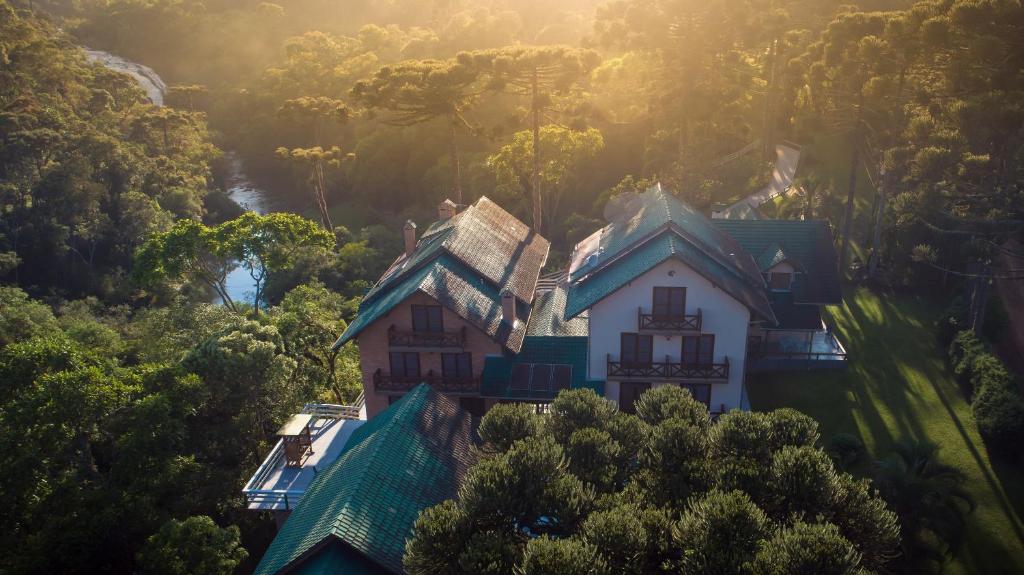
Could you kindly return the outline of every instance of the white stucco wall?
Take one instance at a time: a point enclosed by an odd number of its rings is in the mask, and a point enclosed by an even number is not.
[[[717,288],[682,262],[674,259],[661,264],[599,302],[590,310],[589,379],[606,381],[608,353],[615,361],[620,356],[620,333],[638,333],[637,307],[642,307],[647,314],[651,311],[653,287],[687,287],[686,314],[695,314],[699,307],[702,312],[702,333],[715,335],[714,362],[721,363],[727,355],[730,365],[729,383],[714,383],[711,387],[711,411],[718,411],[724,406],[725,410],[740,408],[750,314],[748,308],[723,291]],[[664,361],[666,354],[674,363],[681,360],[681,336],[653,335],[653,361]],[[619,383],[607,380],[605,389],[607,398],[619,402]],[[652,381],[653,386],[672,383]]]

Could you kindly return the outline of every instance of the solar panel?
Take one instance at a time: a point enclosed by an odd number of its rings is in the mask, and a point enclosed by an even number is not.
[[[569,365],[554,365],[552,380],[553,391],[557,392],[570,387],[572,374],[572,367]]]
[[[550,381],[552,370],[552,366],[547,364],[534,364],[533,369],[533,373],[530,385],[530,389],[534,391],[548,391],[550,388]]]
[[[529,389],[530,375],[531,364],[517,364],[512,367],[510,383],[510,388],[514,390],[525,390]]]

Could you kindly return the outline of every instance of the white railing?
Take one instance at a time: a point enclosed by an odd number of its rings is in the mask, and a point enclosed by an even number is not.
[[[261,507],[281,507],[285,510],[289,510],[297,503],[304,493],[303,489],[260,489],[276,469],[284,465],[284,450],[283,441],[279,440],[275,445],[264,461],[245,485],[242,491],[248,504],[254,504]],[[365,398],[362,391],[353,405],[345,405],[310,403],[303,406],[302,413],[310,414],[319,419],[334,419],[359,420],[361,410],[365,403]],[[317,471],[315,465],[312,469],[315,475]]]

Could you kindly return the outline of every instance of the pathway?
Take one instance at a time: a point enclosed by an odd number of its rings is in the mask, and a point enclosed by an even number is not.
[[[756,208],[768,201],[786,192],[792,184],[799,162],[801,154],[800,148],[789,144],[780,144],[775,147],[776,159],[770,182],[763,188],[727,208],[727,212],[739,207],[744,204],[752,208]]]

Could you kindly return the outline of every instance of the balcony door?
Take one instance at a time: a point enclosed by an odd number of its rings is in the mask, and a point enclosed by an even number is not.
[[[621,333],[620,362],[624,365],[650,365],[653,360],[653,337],[650,335],[644,335],[632,333]]]
[[[413,331],[419,333],[439,333],[443,332],[443,318],[442,307],[438,305],[411,305]]]
[[[414,352],[390,352],[390,363],[391,377],[393,381],[400,381],[419,380],[421,376],[420,369],[419,354]]]
[[[633,414],[631,413],[635,413],[635,405],[642,394],[651,388],[651,383],[635,382],[620,382],[619,407],[621,412]]]
[[[657,318],[679,318],[685,316],[686,291],[686,287],[653,287],[652,315]]]
[[[710,409],[711,395],[711,384],[679,384],[680,387],[689,391],[694,399],[702,403]]]
[[[468,380],[472,378],[472,365],[470,353],[441,353],[442,365],[442,376],[446,379],[453,379]]]
[[[715,336],[712,334],[704,334],[697,336],[682,337],[682,349],[681,353],[682,363],[688,365],[709,365],[714,363],[714,350]]]

